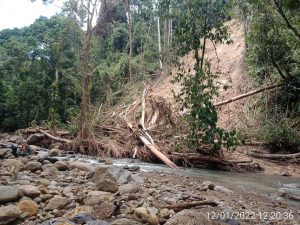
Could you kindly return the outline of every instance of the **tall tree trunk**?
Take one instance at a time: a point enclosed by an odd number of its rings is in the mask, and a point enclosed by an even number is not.
[[[129,43],[129,55],[128,59],[129,69],[129,79],[131,82],[132,76],[132,62],[131,64],[132,56],[132,24],[131,9],[131,5],[130,0],[128,0],[127,5],[128,3],[127,7],[128,15],[128,21]]]
[[[167,52],[168,46],[168,21],[166,17],[164,20],[164,52]]]
[[[90,113],[90,69],[88,64],[88,60],[90,45],[92,33],[92,32],[93,31],[88,28],[84,37],[83,44],[83,46],[81,56],[81,66],[83,78],[82,85],[82,89],[81,110],[80,131],[80,136],[82,140],[91,138],[92,132],[91,128]]]
[[[160,27],[160,19],[161,18],[157,17],[157,25],[158,39],[158,43],[159,59],[160,69],[163,69],[162,59],[161,50],[161,42]]]

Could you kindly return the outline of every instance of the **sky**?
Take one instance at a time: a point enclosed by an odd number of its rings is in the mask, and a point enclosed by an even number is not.
[[[61,7],[64,0],[54,0],[53,4],[44,5],[41,0],[37,0],[32,3],[31,0],[0,0],[0,30],[6,29],[8,28],[12,29],[16,27],[17,28],[21,28],[25,26],[28,26],[34,22],[38,18],[41,16],[50,17],[61,11]]]

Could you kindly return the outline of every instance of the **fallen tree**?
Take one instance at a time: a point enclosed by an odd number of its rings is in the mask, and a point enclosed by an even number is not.
[[[259,153],[248,152],[247,154],[250,156],[259,158],[274,159],[291,159],[300,158],[300,151],[299,153],[289,154],[271,154],[263,153],[265,154]]]
[[[277,85],[273,85],[262,88],[248,92],[244,94],[239,95],[224,101],[216,103],[217,104],[214,104],[215,107],[219,107],[236,101],[253,95],[263,92],[267,90],[273,89],[279,87],[283,85],[284,84],[275,84]]]
[[[56,141],[65,143],[69,143],[68,144],[72,142],[71,140],[57,137],[52,135],[45,131],[41,129],[37,128],[36,131],[43,134],[49,138]]]

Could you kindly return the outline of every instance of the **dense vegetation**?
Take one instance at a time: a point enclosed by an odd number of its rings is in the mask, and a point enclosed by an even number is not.
[[[223,22],[232,17],[240,18],[244,26],[247,50],[246,56],[249,73],[260,86],[266,83],[282,83],[280,90],[271,96],[269,106],[266,110],[269,119],[262,124],[261,135],[267,144],[296,151],[300,143],[296,140],[299,133],[300,97],[300,4],[298,0],[270,0],[264,1],[248,0],[214,1],[198,0],[192,1],[188,0],[178,1],[165,0],[155,1],[148,0],[106,1],[90,0],[80,1],[68,0],[65,5],[62,13],[51,18],[40,17],[30,26],[19,29],[8,29],[0,31],[0,131],[10,131],[36,124],[44,124],[52,127],[65,125],[73,118],[81,118],[81,123],[75,128],[83,133],[89,133],[87,123],[90,119],[90,105],[103,105],[107,107],[114,105],[124,93],[124,86],[130,83],[134,84],[138,81],[151,79],[175,57],[180,72],[175,79],[183,84],[182,95],[177,99],[191,111],[187,119],[190,125],[190,146],[198,146],[199,142],[213,144],[215,149],[219,149],[224,140],[229,146],[233,144],[231,137],[235,135],[235,132],[228,133],[217,127],[217,114],[211,100],[219,93],[214,81],[218,74],[211,73],[209,62],[205,60],[205,40],[209,39],[215,42],[231,42]],[[190,53],[194,51],[195,64],[192,72],[180,70],[184,65],[178,64],[178,58]],[[273,133],[266,133],[264,129],[272,129]]]

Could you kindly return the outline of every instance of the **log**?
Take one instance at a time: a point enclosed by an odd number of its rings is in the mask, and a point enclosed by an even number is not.
[[[218,203],[211,201],[198,201],[196,202],[190,202],[180,203],[169,205],[165,205],[155,204],[154,203],[155,207],[160,208],[175,209],[173,210],[180,209],[186,209],[196,207],[196,206],[207,205],[214,206],[212,207],[218,206]]]
[[[143,136],[139,136],[140,140],[149,148],[151,152],[155,155],[167,165],[171,168],[176,169],[178,169],[178,167],[171,161],[162,153],[160,152],[156,146],[153,146],[155,145],[149,142],[151,141],[147,141],[149,140]]]
[[[61,138],[57,137],[54,136],[50,134],[45,131],[38,128],[37,127],[37,131],[43,134],[49,138],[56,141],[66,143],[71,143],[71,140]]]
[[[266,154],[256,153],[248,152],[247,154],[250,156],[259,158],[274,159],[291,159],[300,158],[300,151],[299,153],[289,154]]]
[[[151,152],[155,155],[168,166],[171,168],[176,169],[178,168],[175,164],[168,159],[164,154],[160,152],[158,148],[147,139],[142,133],[143,132],[139,132],[138,136],[141,141],[146,145]],[[127,126],[130,130],[134,133],[133,125],[131,123],[124,119]]]
[[[219,107],[235,101],[251,96],[261,92],[265,92],[264,91],[276,88],[281,86],[284,84],[275,84],[277,85],[273,85],[265,87],[260,89],[254,90],[244,94],[237,96],[221,102],[219,102],[213,105],[216,107]]]

